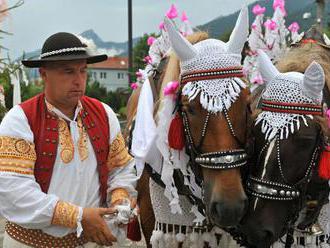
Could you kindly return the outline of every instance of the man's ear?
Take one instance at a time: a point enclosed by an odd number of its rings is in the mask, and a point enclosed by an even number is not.
[[[47,76],[47,75],[46,71],[44,67],[40,67],[39,69],[39,73],[41,77],[43,80],[44,82],[46,80]]]

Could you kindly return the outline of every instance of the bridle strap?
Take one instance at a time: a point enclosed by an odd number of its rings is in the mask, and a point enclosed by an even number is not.
[[[322,106],[323,105],[306,104],[290,103],[276,102],[272,101],[262,100],[262,105],[261,109],[264,111],[276,112],[285,113],[295,114],[308,115],[318,115],[322,116],[323,111]]]
[[[181,85],[183,85],[189,82],[199,81],[203,80],[207,80],[218,79],[238,77],[239,78],[244,77],[243,71],[241,66],[236,66],[238,67],[220,68],[204,70],[192,71],[181,75]]]

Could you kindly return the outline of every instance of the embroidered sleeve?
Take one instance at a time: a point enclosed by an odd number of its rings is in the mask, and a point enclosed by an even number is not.
[[[36,159],[36,154],[34,144],[29,142],[25,140],[7,136],[0,136],[0,172],[17,173],[17,174],[32,175],[34,174],[34,167]]]
[[[129,196],[129,195],[126,189],[122,188],[118,188],[114,189],[111,193],[111,205],[118,201],[119,200],[125,199],[130,197]]]
[[[121,133],[118,133],[118,134],[115,139],[111,144],[110,146],[108,158],[107,163],[109,170],[110,170],[117,167],[125,166],[132,158],[129,154],[127,149],[125,143],[124,139]]]
[[[77,227],[77,223],[79,211],[79,207],[69,203],[62,201],[58,201],[56,205],[55,210],[53,216],[52,223],[53,225],[57,225],[64,226],[70,228],[75,228]]]

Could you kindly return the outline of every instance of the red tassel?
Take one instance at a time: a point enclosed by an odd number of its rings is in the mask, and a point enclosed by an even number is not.
[[[140,241],[142,237],[141,238],[141,233],[139,221],[137,217],[136,216],[129,224],[128,222],[127,231],[127,238],[131,240],[132,241]]]
[[[319,176],[324,179],[329,180],[330,180],[330,146],[326,146],[322,152],[320,156],[319,169]]]
[[[168,137],[169,146],[174,149],[178,150],[182,150],[184,148],[185,144],[184,128],[183,123],[182,117],[178,114],[177,112],[174,118],[171,122],[169,130]]]

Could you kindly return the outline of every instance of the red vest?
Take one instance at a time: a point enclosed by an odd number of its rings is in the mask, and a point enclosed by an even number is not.
[[[37,182],[40,186],[43,192],[47,193],[51,179],[57,151],[59,135],[58,132],[58,117],[47,110],[44,98],[44,94],[40,94],[20,104],[26,115],[31,129],[34,135],[34,141],[37,157],[34,170],[34,174]],[[83,109],[80,113],[84,127],[86,129],[96,155],[100,184],[101,203],[105,203],[106,197],[108,173],[108,169],[106,164],[109,151],[109,126],[108,117],[102,103],[95,99],[85,96],[81,98]]]

